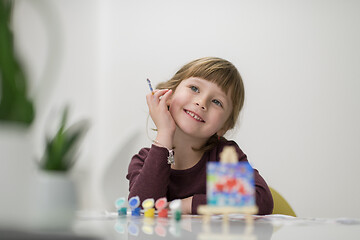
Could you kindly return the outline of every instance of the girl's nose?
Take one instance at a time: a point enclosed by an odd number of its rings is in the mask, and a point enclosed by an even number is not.
[[[203,105],[202,103],[198,101],[197,103],[196,101],[196,105],[202,109],[202,110],[206,110],[207,109],[204,103]]]

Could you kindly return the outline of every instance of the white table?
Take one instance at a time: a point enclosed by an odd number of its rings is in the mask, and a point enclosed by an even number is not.
[[[227,225],[223,223],[221,216],[213,217],[209,223],[205,224],[202,218],[198,216],[183,216],[179,222],[169,219],[136,217],[129,216],[125,217],[119,217],[113,214],[85,216],[79,217],[74,226],[74,233],[80,236],[92,236],[104,239],[196,239],[200,240],[205,239],[209,240],[213,239],[224,240],[231,239],[254,240],[266,240],[311,239],[317,240],[324,239],[345,239],[360,239],[360,219],[315,219],[297,218],[281,215],[272,215],[258,218],[254,222],[253,226],[246,225],[245,221],[241,215],[232,215]]]

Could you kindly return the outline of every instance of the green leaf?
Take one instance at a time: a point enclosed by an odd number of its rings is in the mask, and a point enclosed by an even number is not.
[[[81,139],[87,130],[88,126],[87,122],[82,121],[75,124],[68,128],[66,128],[68,110],[66,107],[63,113],[61,122],[58,130],[53,138],[47,140],[45,152],[41,163],[40,167],[45,170],[58,171],[68,171],[74,165],[75,161],[75,154],[79,143]]]
[[[12,1],[0,0],[0,75],[0,121],[13,122],[21,123],[27,125],[31,124],[35,115],[34,107],[32,102],[27,95],[27,79],[24,73],[20,62],[15,54],[13,36],[10,26],[12,7]]]

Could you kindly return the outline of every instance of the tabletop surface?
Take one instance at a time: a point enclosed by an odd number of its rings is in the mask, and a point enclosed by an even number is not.
[[[255,240],[288,239],[359,239],[360,233],[360,219],[339,218],[333,219],[298,218],[282,215],[254,216],[253,224],[247,224],[243,215],[237,214],[230,215],[228,221],[224,221],[223,216],[215,216],[211,217],[210,221],[206,221],[200,216],[183,215],[180,221],[176,221],[169,216],[168,218],[147,218],[143,216],[137,217],[129,216],[119,216],[115,213],[107,213],[105,214],[88,214],[78,216],[76,223],[74,225],[74,233],[80,236],[88,236],[95,237],[99,239],[199,239],[197,240],[205,239],[209,240],[214,239],[224,240],[231,239]]]

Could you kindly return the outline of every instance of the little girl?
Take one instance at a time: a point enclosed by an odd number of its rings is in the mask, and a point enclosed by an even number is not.
[[[139,196],[141,201],[150,198],[158,199],[166,196],[169,202],[175,199],[182,199],[182,214],[197,214],[197,207],[206,203],[206,162],[211,161],[219,161],[219,155],[225,146],[235,146],[240,161],[247,161],[247,157],[234,141],[228,141],[223,136],[228,130],[234,127],[244,102],[244,88],[241,76],[233,64],[221,58],[208,57],[195,60],[185,65],[168,81],[159,84],[154,92],[148,94],[146,98],[149,109],[150,115],[157,128],[157,134],[151,148],[144,148],[132,158],[128,170],[127,178],[129,182],[129,197]],[[259,209],[259,214],[271,214],[273,209],[273,201],[271,193],[266,183],[255,168],[254,170],[256,194],[256,203]]]

